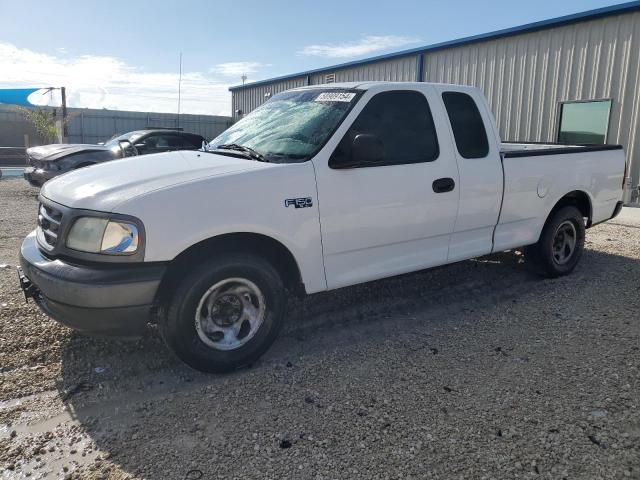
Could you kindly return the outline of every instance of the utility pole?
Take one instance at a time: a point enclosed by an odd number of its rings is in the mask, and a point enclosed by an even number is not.
[[[182,52],[180,52],[179,69],[179,77],[178,94],[178,98],[177,119],[177,126],[179,129],[180,125],[180,117],[181,95],[181,87],[182,65]]]
[[[63,142],[66,141],[68,134],[67,126],[66,122],[67,118],[67,114],[66,93],[66,87],[61,87],[62,110],[62,132]]]

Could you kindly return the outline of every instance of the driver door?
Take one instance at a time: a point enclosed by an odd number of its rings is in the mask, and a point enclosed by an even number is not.
[[[431,86],[425,85],[400,91],[393,87],[377,87],[366,92],[322,151],[313,160],[316,172],[325,269],[328,288],[331,289],[426,268],[446,262],[450,238],[454,228],[458,204],[458,176],[455,158],[441,106]],[[360,134],[374,135],[383,142],[384,159],[374,165],[354,165],[351,150],[353,139]],[[435,188],[444,181],[451,189]],[[341,169],[340,164],[352,166]]]

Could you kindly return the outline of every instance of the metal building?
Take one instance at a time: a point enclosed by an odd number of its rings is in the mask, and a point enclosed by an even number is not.
[[[474,85],[483,90],[494,113],[503,140],[580,143],[618,143],[623,145],[627,154],[628,174],[625,203],[639,203],[640,175],[640,28],[640,0],[498,31],[272,79],[231,87],[234,120],[256,108],[274,94],[295,87],[335,82],[376,80],[395,81],[422,81]],[[572,131],[572,125],[587,120],[589,133]]]
[[[186,132],[198,134],[209,140],[213,139],[232,124],[231,118],[224,116],[181,114],[145,112],[106,110],[102,109],[92,109],[68,108],[67,139],[69,143],[96,143],[105,141],[116,135],[140,129],[160,127],[167,128],[181,128]]]

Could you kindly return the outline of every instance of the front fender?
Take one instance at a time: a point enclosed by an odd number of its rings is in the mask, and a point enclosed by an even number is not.
[[[193,245],[217,236],[234,233],[252,233],[267,236],[281,243],[292,253],[298,265],[308,293],[326,290],[318,209],[314,171],[310,162],[282,165],[201,179],[150,192],[127,201],[117,207],[117,213],[125,213],[141,219],[145,226],[147,241],[145,248],[145,262],[170,261]],[[286,206],[285,199],[311,198],[310,204],[299,209],[294,203]]]

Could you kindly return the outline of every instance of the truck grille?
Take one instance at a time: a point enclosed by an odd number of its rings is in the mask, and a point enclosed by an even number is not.
[[[59,211],[47,205],[39,203],[38,226],[42,234],[41,238],[51,247],[54,247],[57,241],[62,219],[62,212]]]

